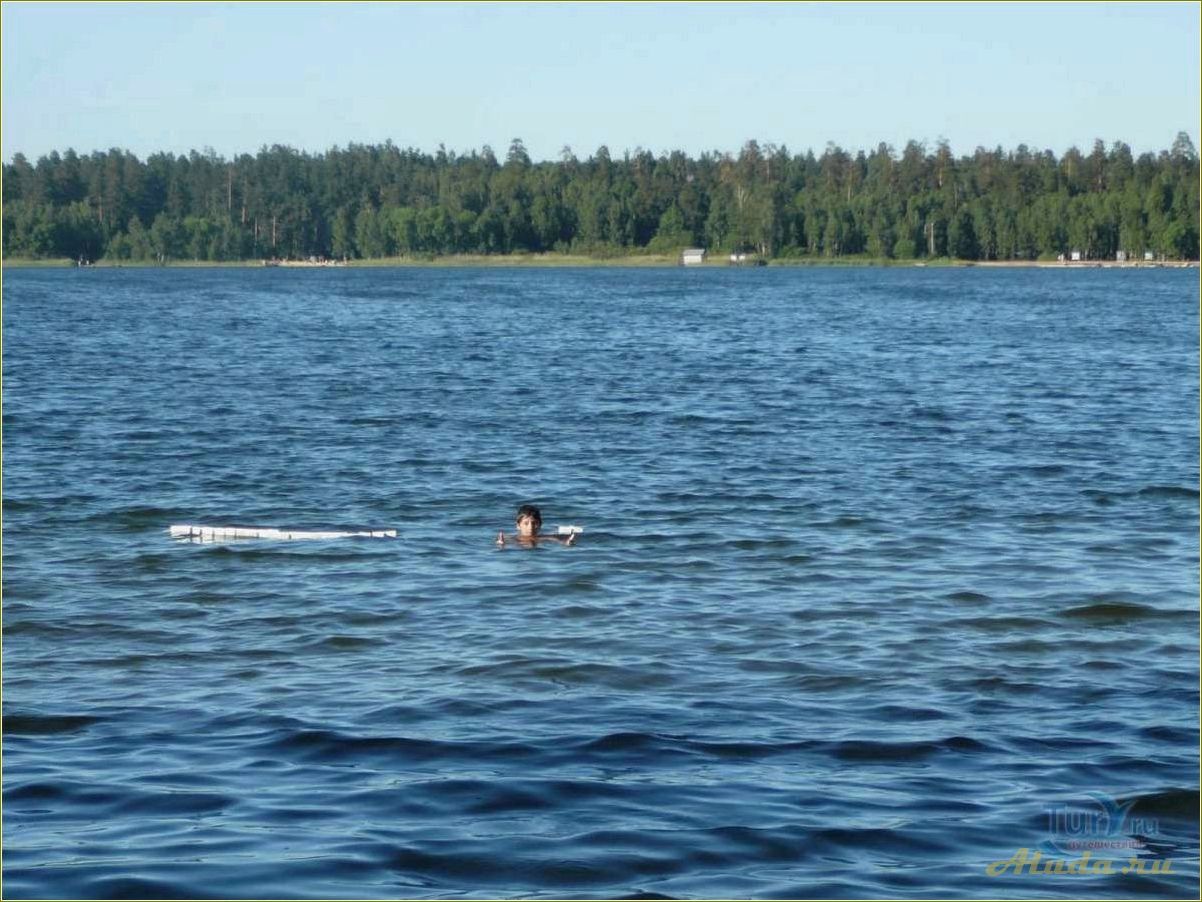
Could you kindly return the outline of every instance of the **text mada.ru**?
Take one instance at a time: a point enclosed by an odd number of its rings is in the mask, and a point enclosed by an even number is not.
[[[1092,852],[1086,851],[1077,859],[1045,858],[1041,852],[1020,848],[1010,859],[993,862],[986,866],[986,875],[992,877],[999,877],[1011,872],[1016,876],[1025,874],[1055,876],[1059,875],[1096,876],[1115,874],[1167,874],[1172,872],[1172,859],[1156,859],[1131,857],[1125,861],[1102,858],[1094,859]]]

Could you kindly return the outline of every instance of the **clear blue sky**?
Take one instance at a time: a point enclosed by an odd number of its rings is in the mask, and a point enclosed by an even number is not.
[[[737,150],[749,138],[820,152],[829,140],[853,150],[947,138],[958,155],[980,146],[1089,149],[1096,138],[1127,141],[1136,152],[1167,149],[1182,129],[1199,145],[1199,3],[530,3],[61,3],[4,1],[3,10],[0,153],[7,162],[19,150],[32,160],[52,150],[126,148],[139,155],[212,148],[225,157],[279,142],[313,152],[357,142],[467,151],[488,144],[502,157],[512,138],[521,137],[534,159],[556,158],[565,144],[583,158],[605,143],[614,155],[640,146],[653,151]]]

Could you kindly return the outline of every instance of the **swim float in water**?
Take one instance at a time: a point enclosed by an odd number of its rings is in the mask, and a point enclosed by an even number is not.
[[[211,526],[184,524],[169,525],[169,533],[173,538],[188,539],[196,541],[223,541],[239,539],[298,540],[320,540],[361,537],[366,538],[396,538],[397,533],[395,529],[356,531],[314,531],[265,528]]]

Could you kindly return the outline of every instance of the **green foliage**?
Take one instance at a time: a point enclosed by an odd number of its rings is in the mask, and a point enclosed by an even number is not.
[[[892,256],[898,259],[911,259],[917,256],[917,247],[913,238],[906,236],[901,236],[896,241],[893,248]]]
[[[1112,258],[1118,250],[1197,259],[1199,250],[1199,159],[1189,137],[1181,132],[1167,151],[1134,157],[1126,144],[1095,142],[1088,155],[1072,147],[1059,160],[1049,151],[976,148],[972,156],[955,157],[945,141],[930,149],[911,140],[899,154],[883,143],[870,153],[852,153],[830,143],[819,157],[749,140],[738,154],[705,153],[695,160],[678,151],[655,156],[641,148],[615,159],[604,146],[582,161],[567,147],[556,162],[533,162],[520,139],[513,139],[501,164],[488,146],[467,155],[358,144],[312,156],[278,145],[227,161],[213,153],[153,154],[142,162],[126,151],[50,153],[33,164],[18,153],[3,171],[3,251],[8,256],[140,260],[235,260],[269,256],[373,258],[402,255],[574,252],[606,257],[637,251],[674,255],[685,246],[704,245],[714,253],[745,249],[766,257],[1031,260],[1079,250],[1088,259]]]
[[[677,206],[673,204],[667,208],[659,219],[655,235],[646,247],[650,252],[658,254],[674,254],[696,243],[692,235],[686,228],[683,214]]]

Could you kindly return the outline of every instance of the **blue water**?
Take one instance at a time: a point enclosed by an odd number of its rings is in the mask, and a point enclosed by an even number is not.
[[[1199,284],[1197,270],[771,269],[750,270],[6,270],[3,283],[4,891],[6,897],[219,896],[252,897],[1196,897],[1198,891],[1199,639]],[[989,864],[1081,836],[1062,824],[1110,807],[1117,815],[1095,857],[1167,867],[1168,873],[986,874]],[[167,536],[169,523],[398,529],[398,539],[190,544]],[[522,502],[540,504],[546,525],[583,524],[580,545],[496,549],[492,540]]]

